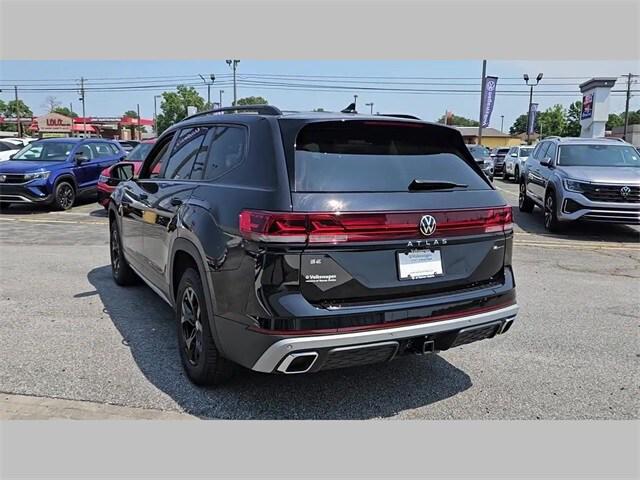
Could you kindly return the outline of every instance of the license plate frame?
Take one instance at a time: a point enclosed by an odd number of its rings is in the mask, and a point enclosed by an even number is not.
[[[420,280],[440,277],[444,275],[444,269],[442,259],[442,249],[425,249],[421,250],[398,251],[396,255],[398,280],[403,281]]]

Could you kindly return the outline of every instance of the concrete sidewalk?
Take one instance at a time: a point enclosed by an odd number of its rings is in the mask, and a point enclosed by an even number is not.
[[[195,417],[183,413],[156,409],[136,408],[85,401],[70,400],[45,397],[0,393],[0,420],[32,420],[55,419],[100,420],[134,419],[151,420],[169,420],[194,419]]]

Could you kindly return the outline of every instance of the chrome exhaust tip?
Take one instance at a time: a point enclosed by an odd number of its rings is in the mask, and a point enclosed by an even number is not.
[[[511,327],[515,319],[515,317],[513,317],[505,320],[501,328],[498,333],[501,334],[503,334],[507,332]]]
[[[299,374],[308,372],[313,366],[318,358],[318,352],[302,352],[300,353],[293,353],[288,355],[281,363],[277,370],[282,373],[289,374]]]

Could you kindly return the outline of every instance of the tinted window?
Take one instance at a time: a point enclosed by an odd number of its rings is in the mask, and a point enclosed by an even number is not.
[[[229,126],[216,126],[206,140],[210,147],[205,160],[204,156],[199,158],[197,164],[194,168],[194,175],[197,169],[202,168],[202,162],[207,162],[204,166],[204,178],[209,180],[218,178],[226,173],[241,163],[244,157],[246,145],[246,131],[243,127]]]
[[[566,145],[560,146],[560,152],[557,164],[565,166],[601,166],[640,167],[640,158],[638,153],[632,146],[618,145],[601,145]]]
[[[152,152],[150,152],[151,157],[149,157],[149,164],[145,165],[139,176],[141,178],[156,178],[162,170],[169,156],[169,148],[173,137],[173,133],[167,135]]]
[[[181,130],[173,148],[172,153],[163,175],[164,178],[173,179],[186,179],[190,178],[191,171],[202,146],[205,135],[207,134],[208,128],[204,127],[196,127]]]
[[[97,143],[90,143],[90,148],[92,149],[94,154],[94,158],[99,158],[110,157],[114,155],[115,153],[110,144],[104,143],[103,142]]]
[[[490,151],[485,147],[477,145],[468,145],[467,147],[473,156],[477,158],[480,157],[485,157],[490,155]]]
[[[152,143],[141,143],[134,148],[129,153],[126,158],[129,161],[143,161],[151,150],[154,144]]]
[[[555,160],[556,149],[556,145],[552,143],[551,143],[543,158],[547,158],[548,157],[552,159],[553,160]]]
[[[456,154],[455,148],[430,128],[414,124],[403,125],[380,122],[353,121],[349,122],[326,122],[309,124],[300,131],[296,140],[295,163],[295,190],[301,192],[374,192],[407,191],[413,180],[444,181],[468,185],[468,189],[486,189],[490,188],[480,175],[461,157]]]
[[[76,152],[76,155],[81,155],[85,157],[90,160],[94,158],[94,153],[93,151],[88,144],[84,144],[86,145],[81,145]]]
[[[548,150],[549,146],[549,142],[542,142],[539,148],[535,154],[535,158],[538,160],[542,160],[546,155],[546,151]]]

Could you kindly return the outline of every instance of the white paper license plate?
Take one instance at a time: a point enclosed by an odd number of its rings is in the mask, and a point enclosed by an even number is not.
[[[440,250],[419,250],[421,251],[401,252],[398,253],[398,260],[399,278],[402,280],[408,280],[426,278],[437,276],[443,274],[441,255]]]

